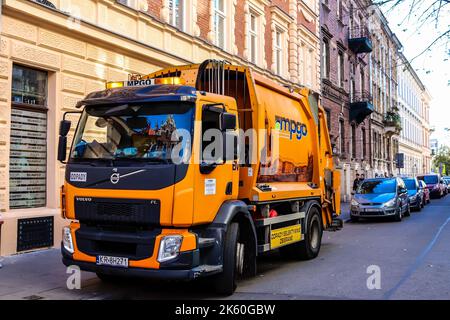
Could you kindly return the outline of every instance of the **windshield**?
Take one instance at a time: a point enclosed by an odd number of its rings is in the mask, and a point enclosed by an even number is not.
[[[413,179],[404,179],[404,181],[408,190],[416,190],[417,188],[416,181]]]
[[[422,180],[427,184],[437,184],[438,182],[438,176],[434,175],[429,175],[431,176],[425,176],[421,177],[421,181]]]
[[[395,193],[396,191],[396,180],[394,179],[391,179],[387,180],[380,180],[366,181],[361,184],[359,188],[357,193],[362,194],[374,194]]]
[[[159,102],[157,103],[146,103],[125,105],[87,106],[80,120],[73,144],[71,155],[71,161],[114,160],[136,160],[166,162],[171,160],[172,151],[176,145],[182,145],[179,156],[183,157],[190,147],[190,138],[182,139],[186,136],[192,136],[194,116],[194,107],[191,103]]]

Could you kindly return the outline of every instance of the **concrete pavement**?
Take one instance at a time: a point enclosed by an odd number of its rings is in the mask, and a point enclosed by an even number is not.
[[[310,261],[286,261],[276,253],[259,258],[258,277],[240,282],[237,292],[230,299],[450,299],[450,195],[445,199],[435,200],[421,212],[413,212],[411,216],[398,223],[387,220],[366,220],[356,223],[348,222],[348,205],[344,205],[342,218],[346,221],[343,231],[334,233],[324,233],[322,251],[317,259]],[[218,298],[209,291],[208,281],[189,283],[159,282],[135,279],[117,284],[105,284],[99,281],[94,274],[82,273],[81,290],[68,290],[66,286],[67,275],[66,269],[60,261],[60,255],[58,249],[39,252],[4,258],[3,263],[4,267],[0,270],[0,299],[191,299]],[[368,290],[367,283],[369,266],[379,267],[381,274],[381,289]]]

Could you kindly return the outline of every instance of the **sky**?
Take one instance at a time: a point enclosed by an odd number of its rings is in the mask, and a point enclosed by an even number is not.
[[[387,4],[382,7],[391,29],[397,36],[403,45],[405,56],[410,60],[413,67],[423,83],[429,91],[432,97],[430,116],[431,127],[436,129],[431,138],[437,138],[440,144],[446,144],[450,146],[450,131],[445,130],[445,128],[450,128],[450,45],[448,37],[434,45],[425,53],[414,59],[412,59],[418,55],[427,48],[430,43],[450,28],[450,5],[447,5],[446,10],[441,12],[439,21],[430,20],[422,27],[418,29],[420,23],[417,16],[413,12],[407,19],[410,6],[414,0],[404,0],[402,4],[394,9],[389,10],[391,6]],[[422,0],[416,11],[422,13],[433,0]]]

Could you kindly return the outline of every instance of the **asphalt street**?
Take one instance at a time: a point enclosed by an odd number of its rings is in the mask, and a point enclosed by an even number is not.
[[[346,222],[342,231],[331,233],[324,233],[322,249],[318,258],[311,261],[289,261],[282,258],[276,253],[258,259],[259,268],[257,277],[247,280],[241,281],[235,294],[227,299],[424,299],[450,299],[450,195],[443,199],[435,200],[421,212],[413,212],[411,216],[400,222],[393,222],[389,220],[367,220],[354,223],[348,221],[348,207],[344,206],[343,218]],[[61,263],[59,250],[55,249],[3,258],[3,267],[0,271],[0,299],[179,299],[189,299],[220,298],[213,294],[207,281],[187,283],[149,281],[140,279],[129,280],[116,284],[104,284],[92,274],[82,272],[81,289],[69,290],[66,285],[67,276],[66,269]],[[379,287],[369,289],[367,281],[371,275],[367,269],[379,271]]]

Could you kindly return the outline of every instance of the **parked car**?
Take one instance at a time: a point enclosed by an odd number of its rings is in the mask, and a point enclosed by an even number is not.
[[[432,197],[439,198],[444,197],[445,193],[446,186],[444,186],[443,181],[440,176],[439,174],[429,174],[427,175],[423,175],[416,177],[420,180],[424,181],[426,184],[428,189],[429,189],[431,198]]]
[[[376,178],[374,179],[368,179],[361,183],[356,192],[353,196],[351,204],[351,217],[352,221],[357,221],[361,218],[378,217],[388,216],[392,217],[397,221],[401,221],[404,216],[410,216],[410,208],[408,192],[404,181],[400,178]]]
[[[442,178],[446,181],[447,185],[448,192],[450,192],[450,177],[447,176]]]
[[[431,201],[430,192],[426,185],[426,183],[422,180],[418,180],[421,187],[423,191],[424,197],[424,203],[425,205],[430,203]]]
[[[403,179],[408,190],[409,201],[411,209],[414,209],[420,211],[424,206],[424,194],[423,189],[420,184],[418,180],[415,178],[403,178]]]
[[[450,182],[448,181],[444,178],[442,178],[442,183],[444,184],[445,190],[445,195],[448,195],[450,186]]]

